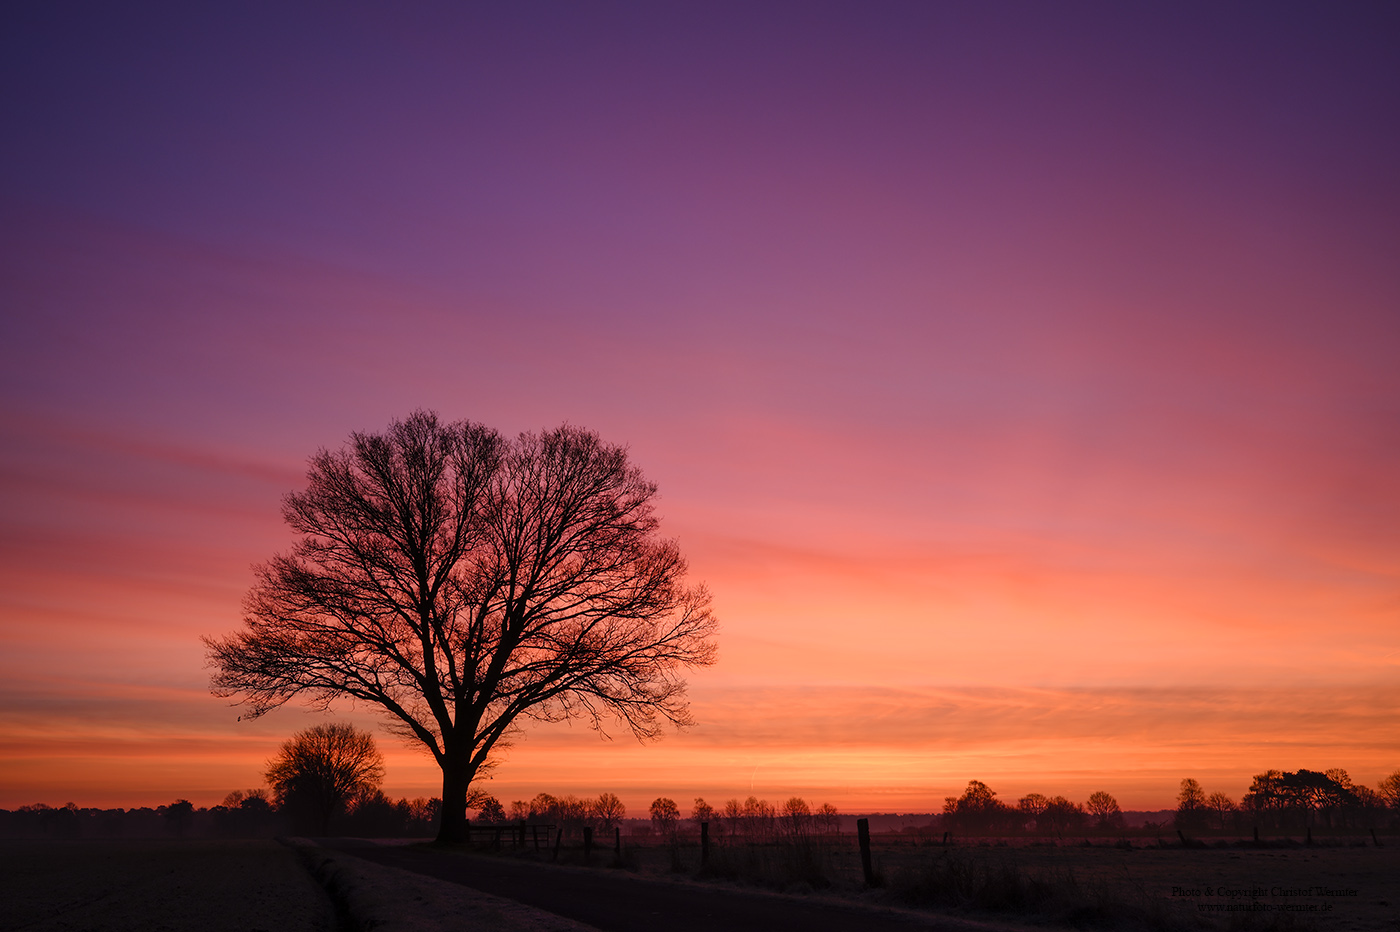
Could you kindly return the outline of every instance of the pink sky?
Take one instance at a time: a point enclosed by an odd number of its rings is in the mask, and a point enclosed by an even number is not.
[[[504,799],[612,790],[638,810],[654,797],[802,796],[851,809],[930,811],[974,777],[1002,794],[1113,792],[1126,807],[1167,807],[1184,775],[1237,797],[1260,770],[1343,767],[1369,785],[1400,765],[1400,274],[1400,80],[1383,37],[1397,26],[1351,10],[1256,18],[1203,11],[994,14],[992,8],[707,6],[508,14],[353,12],[330,24],[303,10],[271,24],[254,12],[102,11],[74,20],[39,11],[0,38],[4,116],[13,136],[0,162],[0,804],[158,805],[183,795],[205,806],[252,784],[282,739],[320,717],[291,706],[250,723],[210,694],[199,637],[233,631],[254,564],[289,546],[278,500],[300,483],[307,455],[423,407],[513,432],[575,422],[623,444],[661,490],[664,525],[714,592],[721,661],[690,678],[697,728],[645,747],[575,727],[531,730],[487,786]],[[393,795],[439,792],[432,761],[382,733]]]

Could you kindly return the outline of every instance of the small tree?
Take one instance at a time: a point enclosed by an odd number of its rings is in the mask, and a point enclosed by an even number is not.
[[[1048,807],[1050,799],[1042,794],[1033,792],[1019,799],[1017,807],[1023,827],[1028,830],[1041,828],[1040,821],[1041,817]]]
[[[582,799],[571,793],[555,799],[556,820],[560,830],[570,837],[581,837],[584,829],[590,819],[593,801]]]
[[[721,814],[722,821],[727,833],[731,838],[740,835],[743,829],[743,806],[737,798],[731,798],[725,802]]]
[[[691,812],[690,819],[696,826],[698,830],[701,823],[706,823],[714,821],[715,817],[715,809],[702,798],[695,798],[693,807]]]
[[[1090,796],[1085,807],[1089,814],[1094,817],[1096,827],[1103,829],[1117,828],[1123,824],[1123,816],[1118,802],[1112,795],[1105,791],[1097,791]]]
[[[771,839],[775,833],[777,810],[765,800],[750,795],[743,803],[742,818],[745,833],[748,838]]]
[[[650,806],[650,814],[654,830],[660,835],[673,841],[676,840],[679,812],[677,804],[671,799],[662,797],[654,800]]]
[[[998,830],[1006,823],[1011,821],[1015,810],[995,798],[997,793],[980,780],[970,780],[962,797],[946,797],[943,809],[945,826],[972,833],[992,832]]]
[[[265,823],[269,822],[272,814],[272,804],[265,789],[234,790],[225,797],[222,804],[229,812],[228,823],[236,834],[259,834]]]
[[[1061,836],[1068,832],[1077,832],[1083,828],[1088,816],[1084,808],[1065,797],[1057,795],[1049,800],[1045,809],[1039,817],[1038,824]]]
[[[300,732],[283,744],[278,754],[269,763],[266,777],[279,808],[286,810],[296,822],[312,826],[321,834],[327,834],[331,819],[346,809],[352,801],[377,789],[383,778],[383,762],[371,735],[348,724],[335,723],[317,725]]]
[[[541,792],[531,799],[529,806],[531,817],[548,820],[557,819],[559,801],[549,793]]]
[[[1218,828],[1222,831],[1226,830],[1228,817],[1238,809],[1235,803],[1226,793],[1217,791],[1210,794],[1205,803],[1206,807],[1215,813],[1217,820]]]
[[[485,824],[503,824],[508,820],[502,803],[495,797],[478,792],[469,802],[469,807],[478,811],[478,820]]]
[[[838,810],[831,803],[823,803],[816,811],[815,818],[820,829],[824,833],[837,834],[840,829],[840,816]]]
[[[1376,792],[1385,805],[1393,809],[1400,810],[1400,770],[1397,770],[1379,781],[1376,788]]]
[[[1175,819],[1178,830],[1196,830],[1204,827],[1207,811],[1207,797],[1200,783],[1193,778],[1182,778],[1180,785]]]
[[[611,831],[619,826],[622,821],[626,816],[626,809],[619,797],[609,791],[600,794],[596,801],[591,805],[591,814],[599,829],[604,832]]]
[[[804,799],[797,797],[791,797],[783,804],[781,818],[784,831],[791,837],[795,839],[801,839],[807,836],[811,828],[812,816],[810,808]]]

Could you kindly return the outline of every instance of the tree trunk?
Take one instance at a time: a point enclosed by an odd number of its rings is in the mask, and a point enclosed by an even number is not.
[[[436,839],[437,844],[458,843],[466,840],[466,829],[467,825],[466,808],[467,794],[472,775],[469,765],[460,764],[449,759],[443,766],[443,791],[439,832]]]

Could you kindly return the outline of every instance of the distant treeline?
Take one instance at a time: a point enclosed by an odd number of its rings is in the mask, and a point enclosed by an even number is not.
[[[1336,767],[1322,772],[1303,769],[1294,772],[1270,770],[1254,776],[1251,787],[1237,804],[1221,791],[1207,794],[1199,782],[1191,778],[1182,779],[1175,816],[1176,827],[1184,831],[1242,832],[1253,829],[1305,832],[1314,828],[1333,830],[1390,828],[1400,819],[1400,770],[1381,780],[1375,789],[1354,783],[1346,771]]]
[[[469,802],[477,824],[551,824],[568,837],[580,836],[585,827],[604,834],[626,826],[629,834],[653,834],[668,837],[698,832],[701,823],[707,823],[717,840],[729,836],[758,840],[839,832],[841,819],[834,806],[825,803],[814,808],[800,797],[792,797],[778,806],[753,796],[742,801],[734,797],[716,808],[697,796],[686,815],[671,798],[659,797],[649,807],[649,819],[628,819],[626,808],[617,795],[605,791],[596,798],[581,798],[573,795],[555,796],[542,792],[529,801],[513,801],[507,809],[494,796],[476,795]]]
[[[59,808],[40,803],[13,810],[0,810],[0,837],[268,837],[303,833],[309,828],[301,813],[276,807],[264,789],[231,792],[221,805],[200,808],[183,799],[155,808],[109,809],[81,808],[72,803]],[[436,834],[441,800],[424,798],[391,800],[379,791],[356,799],[346,811],[337,815],[330,826],[332,834],[365,837],[427,837]]]
[[[1273,832],[1400,830],[1400,770],[1381,780],[1374,789],[1353,782],[1345,770],[1299,771],[1269,770],[1255,776],[1247,793],[1237,802],[1219,790],[1210,793],[1193,777],[1181,780],[1176,809],[1150,813],[1124,813],[1108,791],[1094,792],[1084,803],[1032,792],[1009,804],[984,782],[972,779],[961,796],[945,798],[942,813],[925,817],[870,814],[871,830],[910,833],[947,832],[967,836],[1070,836],[1094,833],[1177,830],[1187,833],[1247,834],[1255,830]],[[714,840],[773,841],[852,832],[855,818],[826,803],[814,807],[795,795],[777,806],[754,796],[731,799],[716,807],[697,797],[686,814],[671,798],[657,797],[643,818],[630,818],[618,795],[606,792],[593,799],[543,793],[505,807],[494,796],[473,792],[468,802],[477,825],[549,824],[568,838],[581,838],[584,828],[675,838],[698,833],[701,822],[708,824]],[[219,806],[195,808],[187,799],[156,808],[104,809],[38,804],[0,811],[0,837],[262,837],[309,833],[305,815],[292,806],[278,807],[267,790],[232,791]],[[366,837],[429,837],[437,833],[441,803],[436,797],[392,800],[377,790],[357,796],[329,825],[330,834]]]
[[[1400,770],[1383,779],[1375,790],[1353,782],[1344,769],[1317,771],[1303,769],[1293,772],[1270,770],[1255,776],[1248,792],[1237,802],[1221,791],[1208,793],[1195,778],[1182,779],[1175,811],[1168,811],[1171,825],[1147,823],[1146,829],[1170,828],[1181,832],[1243,834],[1258,830],[1290,832],[1387,829],[1400,827]],[[1013,804],[1000,800],[984,782],[972,780],[961,797],[946,797],[942,816],[929,827],[971,835],[1014,835],[1033,834],[1059,836],[1120,831],[1128,826],[1115,798],[1105,791],[1094,792],[1084,804],[1059,796],[1049,797],[1031,792]]]

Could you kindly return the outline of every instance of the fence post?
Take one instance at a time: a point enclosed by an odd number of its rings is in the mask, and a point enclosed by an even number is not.
[[[615,853],[620,860],[621,852],[621,838],[620,827],[615,827]]]
[[[560,846],[562,839],[563,829],[562,825],[555,828],[556,838],[553,849],[552,858],[553,861],[557,861],[559,853]]]
[[[865,884],[869,887],[876,886],[872,863],[870,842],[869,823],[867,818],[859,818],[857,822],[858,839]]]
[[[709,850],[709,824],[707,820],[700,823],[701,859],[701,867],[705,866],[708,862]]]
[[[540,848],[540,844],[538,824],[532,825],[533,847],[537,852]]]
[[[593,829],[588,826],[583,826],[583,833],[585,861],[587,863],[591,856],[591,851],[593,839]]]

